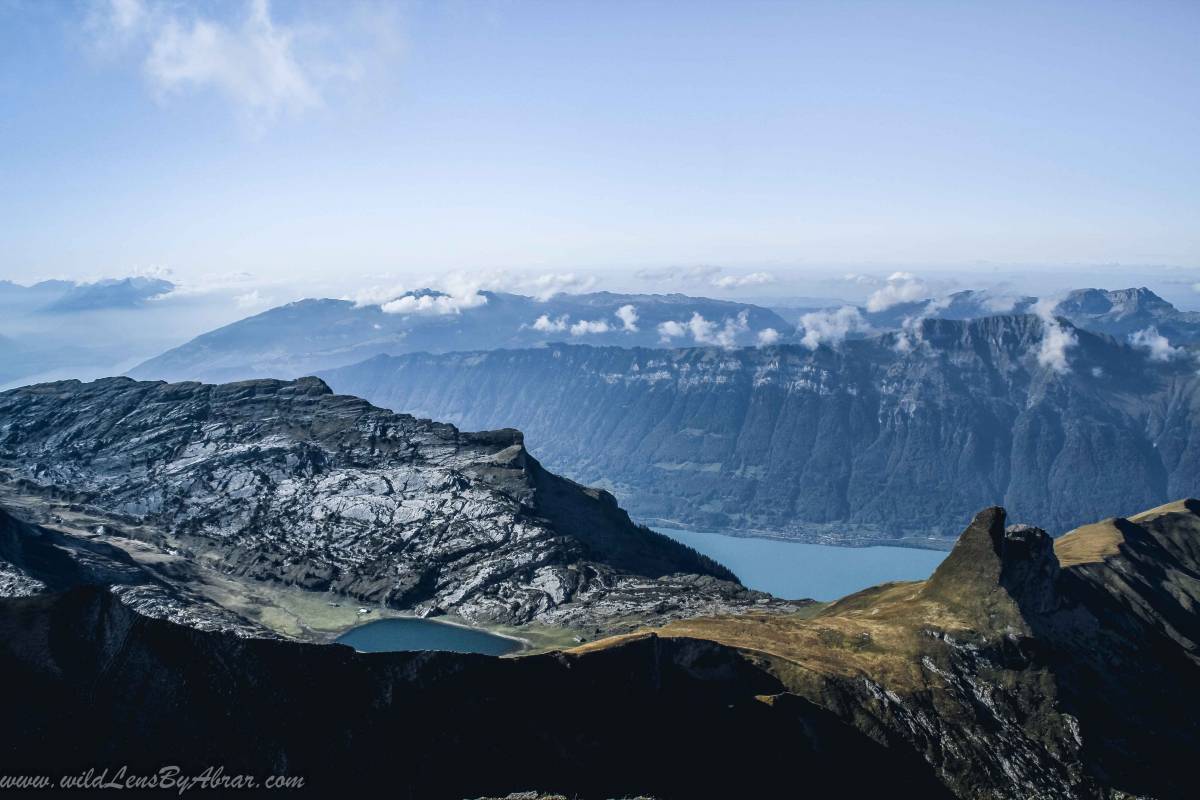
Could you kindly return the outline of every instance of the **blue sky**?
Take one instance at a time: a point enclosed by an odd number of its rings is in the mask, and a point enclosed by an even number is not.
[[[1200,273],[1200,2],[791,2],[446,2],[442,3],[150,2],[83,3],[0,0],[0,278],[93,277],[164,268],[192,282],[246,273],[268,280],[349,281],[465,270],[634,271],[681,265],[720,265],[734,274],[838,274],[856,266],[960,271],[1054,267],[1089,272],[1094,264],[1171,265]]]

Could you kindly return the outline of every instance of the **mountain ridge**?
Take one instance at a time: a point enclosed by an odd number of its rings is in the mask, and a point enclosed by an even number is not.
[[[939,544],[970,509],[999,503],[1059,534],[1089,519],[1165,502],[1171,496],[1200,493],[1192,466],[1200,458],[1195,368],[1184,358],[1163,362],[1110,336],[1079,330],[1063,319],[1054,323],[1066,338],[1064,371],[1041,363],[1049,323],[1034,315],[1016,315],[961,321],[927,319],[913,329],[811,349],[793,344],[765,348],[650,350],[563,345],[534,349],[388,357],[321,373],[333,386],[383,405],[448,419],[464,427],[518,426],[528,432],[536,453],[553,468],[586,483],[600,483],[619,493],[635,516],[659,524],[714,530],[762,531],[842,544],[875,543]]]
[[[385,411],[354,397],[336,395],[316,377],[289,382],[262,380],[223,385],[146,383],[117,377],[84,384],[72,380],[0,393],[0,472],[28,493],[59,498],[153,527],[172,549],[217,556],[222,570],[238,576],[338,594],[423,614],[454,613],[476,622],[608,625],[614,618],[679,614],[743,605],[787,605],[741,586],[731,571],[667,537],[634,525],[611,495],[552,475],[527,453],[517,430],[463,433],[452,426]]]
[[[799,770],[808,789],[847,796],[902,796],[1057,800],[1190,797],[1193,754],[1200,741],[1193,687],[1200,674],[1200,501],[1190,499],[1083,528],[1056,541],[1032,525],[1012,525],[1002,507],[977,512],[947,559],[927,581],[874,586],[810,614],[743,613],[680,620],[554,653],[513,658],[437,653],[356,654],[347,648],[243,638],[140,617],[97,585],[0,601],[0,668],[15,678],[0,685],[0,700],[23,721],[22,735],[0,753],[0,767],[51,772],[126,764],[134,774],[151,774],[165,762],[195,774],[214,762],[232,773],[301,775],[315,791],[387,789],[402,798],[497,796],[534,787],[580,797],[725,798],[749,791],[769,795],[796,781]],[[1095,526],[1119,528],[1122,540],[1094,550]],[[714,758],[722,769],[696,768]]]
[[[751,304],[676,294],[656,295],[598,292],[578,295],[560,294],[544,300],[514,294],[484,291],[463,299],[430,290],[405,293],[388,302],[359,304],[351,300],[309,298],[271,309],[209,332],[130,369],[129,376],[146,379],[226,381],[266,377],[289,379],[383,353],[426,351],[462,351],[504,345],[533,345],[554,341],[581,340],[660,347],[663,337],[712,339],[744,344],[754,344],[758,333],[769,328],[788,334],[792,327],[773,312]],[[669,335],[658,328],[662,323],[671,323]]]

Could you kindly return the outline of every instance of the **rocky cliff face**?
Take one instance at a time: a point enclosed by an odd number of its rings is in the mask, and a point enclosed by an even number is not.
[[[356,398],[334,395],[320,380],[260,381],[226,385],[139,383],[125,378],[88,383],[62,382],[0,393],[0,476],[23,491],[93,509],[154,531],[166,547],[215,562],[225,573],[320,591],[330,591],[423,614],[453,612],[476,622],[590,624],[616,617],[657,617],[777,603],[763,594],[745,590],[728,570],[693,551],[630,522],[613,497],[549,474],[526,451],[516,430],[467,435],[450,426],[384,411]]]
[[[1007,316],[968,321],[925,320],[911,342],[896,333],[811,351],[798,345],[736,350],[702,349],[659,351],[567,346],[483,353],[382,357],[324,374],[333,386],[395,409],[446,419],[469,429],[514,425],[526,430],[538,458],[575,479],[612,488],[634,515],[651,522],[740,531],[757,529],[834,542],[949,539],[962,519],[983,505],[1002,504],[1056,534],[1093,519],[1200,492],[1200,404],[1195,366],[1188,358],[1161,362],[1112,338],[1072,329],[1063,373],[1039,361],[1047,325],[1035,316]]]
[[[1181,311],[1146,287],[1116,290],[1084,289],[1072,291],[1055,306],[1055,314],[1063,316],[1079,327],[1108,334],[1122,339],[1138,331],[1153,328],[1175,345],[1193,344],[1200,340],[1200,313]]]
[[[1200,312],[1181,311],[1146,287],[1116,290],[1090,288],[1073,290],[1060,299],[1041,298],[1050,305],[1053,316],[1066,319],[1078,328],[1123,340],[1140,331],[1152,330],[1165,337],[1174,346],[1200,343]],[[876,333],[899,330],[916,320],[930,318],[956,320],[972,320],[1004,314],[1034,314],[1039,306],[1039,298],[1031,296],[1013,297],[980,290],[963,290],[938,298],[928,298],[898,303],[876,312],[862,306],[857,309],[865,326],[850,333],[859,338]],[[803,321],[798,320],[797,342],[804,336]]]
[[[0,701],[23,725],[0,752],[0,771],[60,773],[90,767],[148,774],[168,763],[194,774],[215,763],[230,773],[300,775],[318,793],[386,788],[394,797],[461,798],[539,788],[577,797],[725,798],[750,795],[779,796],[781,788],[848,797],[1062,798],[1191,797],[1200,727],[1193,688],[1200,677],[1200,502],[1191,500],[1080,528],[1054,543],[1042,529],[1009,524],[1003,508],[978,513],[946,561],[927,582],[883,585],[846,598],[814,616],[755,614],[684,620],[659,629],[596,642],[570,652],[510,659],[442,653],[361,655],[344,648],[257,640],[204,632],[137,615],[96,587],[0,601]]]
[[[29,597],[84,587],[95,587],[109,592],[128,608],[146,617],[166,620],[200,630],[228,632],[241,637],[274,638],[272,633],[202,598],[185,586],[166,582],[131,558],[124,550],[94,538],[75,536],[22,521],[0,507],[0,597]]]
[[[1200,740],[1199,707],[1189,687],[1200,677],[1200,570],[1200,502],[1190,499],[1133,516],[1085,526],[1055,541],[1039,528],[1007,524],[1004,509],[990,508],[978,514],[933,576],[926,582],[883,585],[841,600],[809,619],[754,617],[685,621],[669,625],[659,635],[699,637],[779,657],[766,668],[793,694],[830,710],[859,730],[895,749],[915,749],[956,796],[1002,798],[1187,797],[1194,786],[1192,759]]]

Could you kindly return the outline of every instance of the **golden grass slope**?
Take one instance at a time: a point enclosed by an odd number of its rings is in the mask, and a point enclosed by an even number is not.
[[[649,635],[706,639],[750,652],[774,656],[815,674],[843,677],[866,676],[896,688],[917,689],[929,686],[929,671],[921,668],[920,657],[927,649],[930,631],[954,632],[979,629],[982,623],[973,598],[950,598],[925,590],[928,581],[891,583],[873,587],[800,614],[753,613],[737,616],[694,618],[597,641],[575,649],[571,652],[587,652],[602,649],[633,638]],[[1055,541],[1054,551],[1063,569],[1092,564],[1117,555],[1125,538],[1112,518],[1078,528]],[[1196,526],[1199,518],[1181,500],[1129,517],[1134,522]],[[1012,619],[993,619],[998,628],[1012,625]]]

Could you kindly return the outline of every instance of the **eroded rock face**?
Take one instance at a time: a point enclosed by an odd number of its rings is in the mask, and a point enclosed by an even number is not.
[[[775,603],[766,596],[745,589],[728,570],[687,548],[632,523],[611,495],[566,481],[545,471],[524,449],[520,432],[463,433],[450,426],[384,411],[356,398],[334,395],[321,380],[255,381],[226,385],[168,384],[109,379],[86,384],[70,381],[0,393],[0,471],[27,490],[55,496],[159,528],[182,548],[216,557],[219,568],[231,574],[336,592],[421,613],[452,611],[472,620],[519,624],[531,621],[584,624],[621,615],[660,617]]]
[[[193,594],[164,582],[138,564],[123,551],[109,544],[85,539],[24,522],[0,507],[0,597],[11,598],[50,594],[80,587],[91,587],[108,591],[126,606],[147,617],[165,620],[204,631],[224,631],[240,637],[275,638],[272,633]]]

